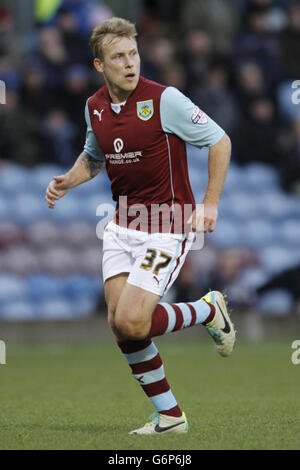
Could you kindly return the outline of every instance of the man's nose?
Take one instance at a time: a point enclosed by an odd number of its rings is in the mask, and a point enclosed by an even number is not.
[[[133,67],[134,63],[132,58],[130,56],[126,56],[126,60],[125,65],[127,67]]]

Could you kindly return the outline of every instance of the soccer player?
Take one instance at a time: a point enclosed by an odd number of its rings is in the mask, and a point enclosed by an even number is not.
[[[103,240],[103,276],[109,324],[134,376],[154,406],[156,411],[145,425],[130,432],[135,434],[184,433],[188,428],[187,418],[175,399],[165,375],[162,360],[152,338],[198,324],[203,324],[215,342],[221,356],[231,355],[235,340],[235,330],[228,314],[225,299],[220,292],[212,291],[196,301],[171,304],[160,301],[173,284],[193,243],[196,231],[213,231],[217,220],[218,206],[230,158],[231,146],[230,139],[220,127],[178,90],[148,80],[140,76],[140,58],[137,47],[135,25],[121,18],[110,18],[94,28],[90,40],[96,70],[104,76],[106,84],[87,100],[85,115],[87,130],[85,146],[74,165],[66,174],[54,177],[47,188],[45,198],[50,209],[70,189],[95,177],[105,167],[110,180],[113,198],[116,202],[115,219],[106,225]],[[209,178],[203,204],[196,207],[188,177],[186,143],[200,147],[209,146],[208,170]],[[170,209],[171,218],[166,221],[159,210],[160,204]],[[191,208],[189,217],[183,216],[178,224],[178,216],[186,206]],[[135,225],[136,209],[144,214]],[[201,208],[204,204],[204,217],[201,217]]]

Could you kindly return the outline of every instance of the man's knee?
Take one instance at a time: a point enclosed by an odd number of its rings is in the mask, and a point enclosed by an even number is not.
[[[140,320],[132,318],[128,318],[128,314],[127,316],[126,313],[119,310],[117,315],[117,306],[109,305],[108,308],[108,323],[112,331],[118,339],[130,339],[134,340],[138,339],[142,339],[147,335],[144,333],[145,329],[143,324]]]
[[[114,327],[120,336],[126,339],[136,340],[140,340],[145,339],[148,335],[149,331],[149,327],[148,322],[137,317],[132,317],[134,316],[129,317],[125,314],[122,315],[122,312],[118,312],[120,313],[114,317]]]

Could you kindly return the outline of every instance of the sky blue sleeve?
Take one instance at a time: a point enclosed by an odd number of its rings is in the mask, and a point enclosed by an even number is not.
[[[86,139],[84,147],[84,151],[94,158],[100,161],[104,161],[104,157],[102,152],[99,146],[92,128],[90,118],[88,107],[88,105],[86,102],[85,111],[85,118],[87,126]]]
[[[225,131],[188,98],[177,89],[173,87],[167,87],[161,95],[160,110],[161,121],[163,130],[168,133],[172,133],[176,135],[186,142],[200,148],[207,146],[210,147],[216,144],[224,136]]]

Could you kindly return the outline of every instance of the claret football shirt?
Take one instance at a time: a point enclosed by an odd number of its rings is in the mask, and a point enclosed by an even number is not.
[[[132,218],[128,217],[124,220],[119,218],[119,196],[126,196],[127,208],[142,205],[146,207],[165,204],[172,208],[189,205],[194,209],[195,203],[189,180],[187,163],[186,142],[200,148],[216,144],[224,136],[224,130],[218,125],[187,97],[174,87],[167,87],[141,77],[138,84],[125,103],[118,106],[112,105],[107,86],[101,88],[87,100],[85,111],[87,131],[84,149],[91,157],[105,162],[107,173],[111,182],[112,195],[117,204],[116,209],[116,222],[127,227]],[[172,227],[160,227],[159,230],[174,231]]]

